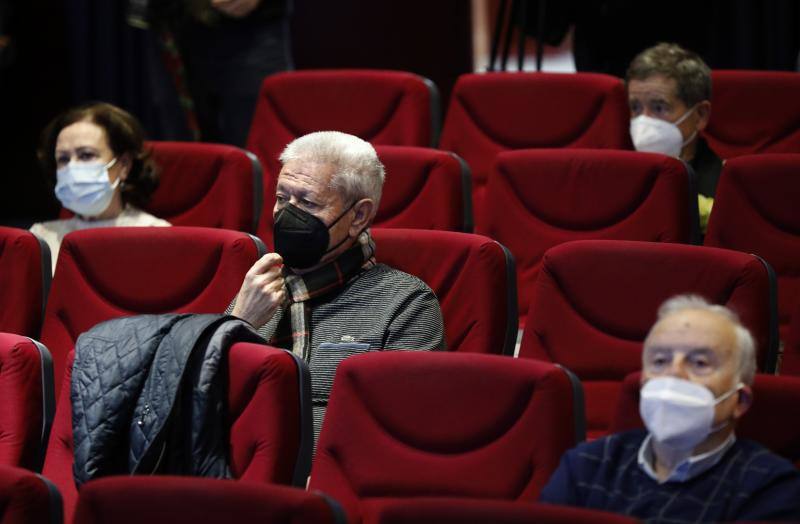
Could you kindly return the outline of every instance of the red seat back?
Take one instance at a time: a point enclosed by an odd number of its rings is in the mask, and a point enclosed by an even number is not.
[[[663,242],[687,242],[697,233],[697,198],[685,164],[676,159],[661,155],[628,151],[574,149],[566,156],[562,150],[523,150],[500,153],[495,160],[486,188],[486,210],[476,223],[476,231],[497,240],[510,249],[516,261],[520,325],[524,326],[529,300],[545,251],[556,244],[578,239],[618,239]]]
[[[736,430],[737,436],[756,441],[783,457],[800,466],[800,425],[793,422],[800,419],[800,377],[790,377],[761,374],[756,374],[753,386],[753,404],[740,420]],[[645,427],[639,412],[640,372],[634,372],[624,379],[611,430],[616,432]]]
[[[477,220],[483,212],[484,193],[492,162],[497,153],[511,149],[536,148],[601,148],[630,149],[629,112],[623,81],[608,75],[585,73],[570,74],[538,73],[500,73],[470,74],[460,76],[452,94],[443,129],[439,148],[455,152],[467,161],[472,171],[474,210]]]
[[[2,402],[0,409],[0,465],[21,467],[37,471],[40,470],[55,407],[52,362],[49,352],[44,346],[26,337],[0,332],[0,398]]]
[[[438,524],[442,523],[477,524],[491,523],[501,524],[632,524],[639,521],[625,516],[603,511],[564,506],[514,501],[489,500],[443,497],[437,498],[394,499],[376,502],[370,509],[372,514],[367,520],[383,524]]]
[[[430,229],[472,232],[471,200],[469,170],[464,161],[454,154],[434,149],[408,146],[375,146],[378,155],[386,170],[386,176],[379,208],[373,224],[374,227],[385,227],[419,229]]]
[[[247,148],[258,156],[264,168],[264,206],[258,234],[269,245],[272,240],[272,213],[276,181],[280,168],[278,157],[287,144],[298,137],[314,131],[335,130],[355,135],[376,145],[385,144],[429,147],[434,145],[439,102],[436,90],[431,82],[415,74],[396,71],[366,70],[307,70],[281,73],[268,76],[262,84],[248,138]]]
[[[168,221],[174,225],[212,227],[229,229],[255,233],[260,214],[263,195],[261,165],[255,156],[237,147],[219,144],[184,142],[148,142],[159,171],[159,185],[145,209],[150,213]]]
[[[418,277],[432,289],[438,298],[443,316],[447,347],[449,351],[513,354],[517,328],[516,301],[513,258],[501,244],[482,236],[455,232],[376,228],[371,231],[376,243],[377,261]]]
[[[58,492],[48,480],[27,470],[4,465],[0,465],[0,524],[53,524],[62,522],[61,503]]]
[[[800,300],[800,155],[768,155],[764,154],[733,159],[725,163],[718,186],[705,240],[706,245],[728,248],[755,254],[764,258],[776,271],[778,287],[778,315],[782,340],[786,340],[792,309]]]
[[[686,293],[699,294],[713,303],[726,305],[737,312],[756,340],[760,370],[775,365],[775,334],[770,315],[771,294],[769,269],[758,257],[728,250],[676,244],[603,240],[572,241],[550,249],[545,255],[532,295],[519,355],[559,363],[576,373],[587,390],[587,426],[590,437],[603,435],[608,431],[620,385],[626,375],[641,368],[641,346],[650,328],[654,324],[658,307],[669,297]]]
[[[52,288],[48,301],[42,333],[42,341],[52,352],[57,392],[64,369],[64,358],[73,348],[78,336],[99,322],[122,316],[151,313],[185,312],[198,313],[222,313],[238,291],[247,270],[263,253],[263,244],[246,233],[219,229],[181,227],[159,228],[116,227],[77,231],[66,235],[62,243]]]
[[[368,504],[382,499],[439,496],[534,501],[557,465],[563,452],[576,444],[576,422],[571,415],[580,411],[580,386],[563,370],[548,363],[491,355],[459,354],[402,351],[369,353],[344,360],[338,369],[317,449],[309,487],[331,495],[343,504],[351,522],[357,522],[369,511]]]
[[[38,338],[43,316],[44,308],[51,280],[51,268],[50,251],[45,242],[28,231],[14,228],[0,227],[0,331]]]
[[[710,119],[704,134],[710,147],[723,159],[755,153],[800,153],[800,96],[800,74],[793,72],[731,70],[714,70],[712,74],[712,109]]]
[[[311,444],[313,437],[311,422],[310,391],[305,389],[308,383],[308,370],[302,362],[286,351],[250,343],[236,343],[230,347],[228,354],[228,418],[230,446],[230,468],[234,478],[254,483],[268,483],[304,485],[310,470]],[[68,359],[51,436],[48,445],[43,473],[57,485],[64,498],[65,522],[70,522],[78,496],[73,477],[73,456],[72,413],[70,386],[74,353],[70,352]]]
[[[112,477],[91,482],[81,489],[73,524],[101,524],[111,522],[119,524],[140,524],[144,522],[158,522],[167,519],[174,524],[226,524],[232,522],[244,524],[306,524],[345,523],[336,511],[337,506],[324,495],[282,486],[248,483],[236,483],[224,480],[165,476],[161,477]]]

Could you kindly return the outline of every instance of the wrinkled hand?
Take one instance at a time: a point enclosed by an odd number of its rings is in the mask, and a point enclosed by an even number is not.
[[[287,296],[281,271],[283,259],[277,253],[268,253],[255,262],[246,274],[239,292],[232,314],[248,322],[258,329],[270,320],[278,307],[286,301]]]
[[[261,0],[211,0],[211,6],[226,15],[235,18],[241,18],[248,15],[259,6]]]

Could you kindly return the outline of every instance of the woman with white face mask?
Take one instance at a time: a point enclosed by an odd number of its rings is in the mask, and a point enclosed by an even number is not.
[[[118,107],[105,103],[91,103],[67,111],[53,120],[44,131],[38,157],[49,175],[54,175],[56,196],[64,208],[74,214],[69,218],[34,224],[30,229],[49,244],[54,270],[61,241],[67,233],[77,230],[99,227],[126,226],[170,226],[169,222],[150,215],[138,208],[146,203],[158,184],[154,167],[143,147],[144,135],[141,126],[133,116]]]

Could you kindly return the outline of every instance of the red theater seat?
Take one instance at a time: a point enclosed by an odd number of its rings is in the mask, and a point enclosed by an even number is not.
[[[770,305],[776,299],[770,292],[771,283],[769,267],[755,256],[728,250],[676,244],[603,240],[572,241],[550,249],[545,255],[532,295],[519,355],[562,364],[579,376],[586,390],[587,430],[591,438],[608,433],[621,383],[626,375],[641,368],[641,346],[650,328],[655,322],[657,309],[666,299],[679,294],[692,293],[701,295],[713,303],[727,305],[737,312],[756,340],[760,369],[773,370],[777,351],[775,325],[770,314]]]
[[[160,181],[159,186],[145,210],[150,213],[166,220],[174,225],[212,227],[236,230],[255,233],[260,215],[263,195],[261,165],[254,155],[236,147],[219,144],[183,142],[148,142],[159,170]]]
[[[430,229],[472,232],[471,198],[469,169],[465,162],[455,154],[434,149],[408,146],[376,146],[377,153],[386,170],[386,176],[379,208],[373,224],[374,227],[385,227],[419,229]]]
[[[233,482],[222,480],[164,476],[160,477],[112,477],[91,482],[81,489],[73,524],[140,524],[144,522],[169,522],[173,524],[227,524],[231,522],[242,524],[345,524],[344,516],[336,502],[320,493],[310,493],[301,489],[270,485]]]
[[[0,227],[0,331],[33,337],[38,337],[42,322],[44,309],[51,279],[51,260],[49,248],[45,242],[28,231],[14,228]]]
[[[719,182],[705,240],[706,245],[733,249],[761,256],[771,265],[777,274],[778,292],[778,311],[781,339],[786,340],[792,309],[800,300],[800,155],[765,155],[740,157],[726,162]]]
[[[49,351],[43,345],[29,338],[7,333],[0,333],[0,408],[0,465],[21,467],[36,471],[40,470],[51,425],[55,406],[52,360]]]
[[[304,363],[289,352],[255,344],[237,343],[230,347],[228,355],[228,423],[230,430],[230,467],[234,478],[253,483],[271,483],[304,486],[310,469],[313,434],[311,427],[310,376]],[[65,522],[70,522],[78,496],[73,477],[73,455],[72,410],[70,395],[70,383],[74,353],[70,353],[45,461],[43,473],[57,485],[64,498]]]
[[[0,465],[0,524],[58,524],[62,522],[61,502],[59,492],[48,480],[36,474],[24,469]]]
[[[679,160],[661,155],[628,151],[575,149],[566,154],[561,150],[523,150],[500,153],[495,160],[486,188],[486,212],[476,222],[476,232],[497,240],[510,249],[516,261],[520,326],[524,326],[529,301],[545,251],[556,244],[578,239],[618,239],[663,242],[687,242],[698,237],[697,199],[692,178],[684,163]]]
[[[272,237],[272,213],[276,180],[280,168],[278,158],[284,147],[295,138],[314,131],[335,130],[353,134],[376,145],[385,144],[429,147],[435,145],[439,118],[439,101],[437,89],[429,80],[411,73],[396,71],[366,70],[304,70],[269,75],[263,82],[248,138],[247,148],[258,156],[265,170],[263,221],[259,225],[259,236],[270,245]]]
[[[730,70],[714,70],[712,74],[712,109],[709,123],[704,133],[709,146],[723,159],[755,153],[800,153],[800,74],[792,72]]]
[[[552,364],[503,356],[401,351],[360,355],[344,360],[338,369],[318,445],[309,487],[329,494],[342,503],[351,523],[372,522],[375,509],[390,499],[409,499],[417,497],[456,497],[534,501],[559,462],[562,453],[582,439],[581,390],[573,375]]]
[[[447,347],[449,351],[513,354],[517,330],[516,293],[513,256],[498,242],[482,236],[455,232],[376,228],[371,231],[376,244],[377,261],[418,277],[432,289],[438,298],[443,315]]]
[[[423,498],[405,500],[389,500],[381,504],[376,504],[375,521],[381,524],[482,524],[486,523],[501,524],[629,524],[639,522],[634,519],[608,512],[571,507],[525,502],[458,498]]]
[[[66,235],[62,243],[52,289],[48,300],[42,332],[42,341],[51,351],[54,362],[56,391],[60,391],[60,381],[64,371],[64,360],[80,334],[102,321],[121,316],[152,313],[188,312],[195,313],[223,313],[237,292],[247,270],[264,252],[264,246],[259,240],[245,233],[220,229],[181,227],[159,228],[127,228],[117,227],[77,231]]]
[[[753,386],[753,404],[739,422],[736,431],[738,437],[754,440],[794,463],[800,467],[800,425],[794,422],[800,419],[800,377],[787,377],[762,374],[756,374]],[[626,377],[623,384],[611,430],[616,432],[645,427],[639,412],[640,372],[634,372]]]
[[[600,74],[582,73],[487,73],[462,75],[455,86],[445,120],[439,148],[455,152],[467,161],[472,171],[474,211],[477,220],[482,216],[485,190],[492,162],[497,153],[511,149],[538,148],[597,148],[630,149],[629,124],[629,110],[623,82],[615,77]]]

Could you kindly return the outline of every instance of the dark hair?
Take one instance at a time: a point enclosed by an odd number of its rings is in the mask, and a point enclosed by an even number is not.
[[[711,71],[699,55],[673,43],[660,43],[639,53],[632,61],[626,73],[626,84],[632,80],[644,80],[655,75],[661,75],[675,80],[677,85],[677,97],[690,108],[700,102],[711,99]]]
[[[38,155],[39,160],[48,176],[54,183],[56,169],[55,149],[58,136],[65,127],[84,120],[93,123],[104,129],[109,146],[116,158],[127,154],[131,160],[131,168],[125,180],[120,183],[122,203],[130,203],[138,207],[144,206],[158,185],[158,174],[149,150],[144,149],[144,132],[141,125],[135,117],[123,109],[104,102],[91,102],[68,110],[55,118],[47,125],[42,134]]]

